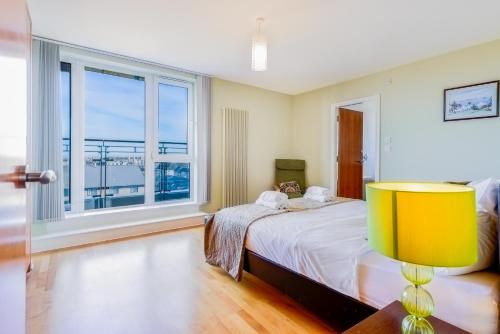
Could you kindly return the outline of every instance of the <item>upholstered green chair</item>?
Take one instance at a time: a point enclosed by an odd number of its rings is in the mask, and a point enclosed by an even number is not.
[[[279,191],[279,185],[284,182],[296,181],[300,187],[300,193],[294,194],[288,194],[289,198],[300,197],[304,194],[306,189],[305,174],[305,160],[289,159],[275,159],[275,183],[274,188]]]

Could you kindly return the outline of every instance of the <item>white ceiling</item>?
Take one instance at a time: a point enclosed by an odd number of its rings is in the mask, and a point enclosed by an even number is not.
[[[494,0],[252,0],[28,0],[33,22],[33,34],[213,75],[222,78],[290,94],[295,94],[461,48],[500,38],[500,1]],[[267,18],[263,28],[269,42],[268,72],[251,72],[251,37],[255,29],[255,19],[260,16]]]

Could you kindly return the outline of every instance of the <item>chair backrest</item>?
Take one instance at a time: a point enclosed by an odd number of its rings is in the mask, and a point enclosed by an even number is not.
[[[296,181],[299,185],[301,189],[301,193],[304,194],[306,189],[305,174],[305,160],[289,159],[275,159],[275,183],[278,187],[281,182]]]

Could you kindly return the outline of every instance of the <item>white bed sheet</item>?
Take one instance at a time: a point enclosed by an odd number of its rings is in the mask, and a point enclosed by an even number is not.
[[[500,274],[493,272],[482,271],[458,276],[442,276],[436,275],[433,280],[425,287],[431,294],[435,302],[435,310],[434,315],[441,319],[473,333],[486,334],[498,333],[499,313]],[[361,256],[358,261],[358,272],[359,300],[377,308],[381,308],[400,298],[400,294],[408,283],[400,273],[400,263],[371,251]]]
[[[344,203],[336,204],[319,209],[288,213],[269,217],[257,221],[249,227],[246,242],[246,248],[274,262],[343,293],[353,297],[357,298],[356,261],[358,255],[368,251],[366,225],[365,221],[366,211],[365,202],[356,200]]]

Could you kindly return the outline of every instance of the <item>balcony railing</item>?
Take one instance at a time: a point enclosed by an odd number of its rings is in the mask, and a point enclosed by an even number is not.
[[[100,153],[106,154],[117,153],[144,153],[144,141],[121,140],[99,139],[85,139],[85,152],[94,152],[91,148],[98,149]],[[187,154],[187,143],[166,141],[160,141],[158,144],[158,154]],[[63,141],[69,139],[63,138]]]
[[[97,139],[85,139],[85,209],[92,209],[140,204],[144,203],[144,182],[145,154],[144,141]],[[190,181],[188,164],[157,163],[155,167],[155,201],[163,201],[190,197],[189,190]],[[160,142],[158,148],[160,154],[187,153],[187,144],[179,142]],[[63,156],[66,161],[65,173],[70,174],[70,166],[69,162],[71,149],[69,138],[63,138]],[[65,181],[65,201],[69,206],[70,182],[69,176]]]

